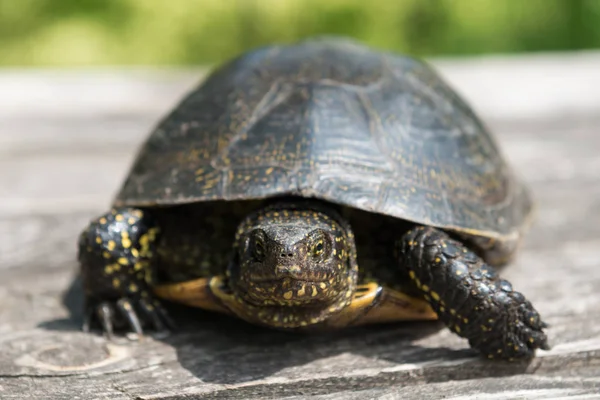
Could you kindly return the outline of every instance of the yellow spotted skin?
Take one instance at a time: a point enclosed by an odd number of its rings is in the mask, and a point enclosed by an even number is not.
[[[401,264],[407,270],[409,278],[419,289],[443,322],[455,333],[469,340],[470,345],[489,358],[515,359],[532,357],[537,348],[548,349],[547,337],[543,330],[546,326],[538,313],[520,292],[515,291],[509,282],[500,278],[494,268],[459,242],[450,238],[447,233],[428,227],[415,227],[408,231],[398,243],[397,254]]]
[[[115,318],[115,309],[120,309],[127,319],[134,318],[132,324],[139,329],[135,322],[138,316],[132,316],[136,309],[141,311],[153,322],[155,327],[162,328],[164,324],[153,309],[158,308],[162,311],[159,303],[152,298],[151,289],[157,279],[152,264],[160,231],[146,215],[140,210],[128,208],[118,208],[92,221],[80,235],[78,256],[84,290],[86,297],[86,325],[97,316],[104,330],[112,331],[113,325],[123,318]],[[167,322],[168,318],[162,318]]]
[[[241,222],[236,232],[233,249],[234,259],[227,272],[230,288],[236,300],[243,307],[235,307],[234,311],[239,317],[254,323],[282,329],[293,329],[322,323],[349,305],[357,285],[358,273],[354,235],[349,225],[333,208],[317,202],[300,202],[287,202],[277,203],[252,213]]]
[[[97,278],[96,274],[104,274],[107,278],[116,279],[120,282],[117,286],[122,287],[122,282],[137,281],[137,274],[149,270],[149,264],[156,246],[156,240],[160,230],[156,227],[148,226],[141,213],[132,214],[133,209],[124,208],[112,211],[93,221],[80,236],[79,245],[79,261],[85,267],[82,271],[87,282]],[[152,274],[144,274],[142,280],[147,284],[152,284],[153,279]],[[97,291],[96,288],[87,287],[86,291]],[[103,268],[99,269],[93,268],[100,263]],[[95,275],[93,279],[89,274]]]

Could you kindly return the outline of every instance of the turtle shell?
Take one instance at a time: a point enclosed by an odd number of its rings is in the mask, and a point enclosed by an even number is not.
[[[171,205],[195,202],[261,199],[284,195],[310,197],[466,234],[505,240],[517,238],[532,208],[529,192],[514,175],[489,132],[469,106],[425,63],[409,57],[374,50],[353,41],[339,38],[319,38],[284,46],[269,46],[246,53],[215,70],[198,88],[193,91],[157,126],[145,143],[115,201],[116,205],[144,206]]]

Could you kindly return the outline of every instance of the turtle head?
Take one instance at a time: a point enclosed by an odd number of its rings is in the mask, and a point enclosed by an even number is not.
[[[353,259],[354,255],[352,234],[335,219],[323,212],[293,209],[274,209],[265,211],[241,223],[237,238],[237,261],[230,272],[230,289],[239,301],[253,311],[261,322],[272,326],[285,327],[305,326],[320,322],[345,307],[350,301],[356,285],[356,264]]]

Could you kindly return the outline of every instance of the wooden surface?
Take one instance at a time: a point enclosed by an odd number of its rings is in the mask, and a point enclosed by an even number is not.
[[[123,338],[109,344],[101,336],[79,333],[81,292],[75,279],[75,238],[88,219],[104,210],[119,185],[141,139],[179,96],[199,79],[200,71],[109,70],[66,72],[36,71],[0,71],[0,399],[20,399],[27,395],[35,399],[262,398],[366,399],[473,398],[600,398],[600,276],[600,54],[437,62],[445,77],[468,98],[495,131],[508,159],[531,185],[539,204],[537,219],[517,260],[504,274],[533,301],[551,327],[547,329],[553,349],[541,352],[529,365],[485,362],[468,350],[465,342],[434,323],[408,324],[348,331],[320,336],[296,336],[263,330],[194,310],[177,335],[137,342]],[[186,310],[175,309],[179,321]]]

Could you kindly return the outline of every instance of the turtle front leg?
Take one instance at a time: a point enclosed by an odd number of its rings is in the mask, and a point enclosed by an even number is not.
[[[507,281],[499,278],[495,270],[461,243],[450,238],[445,232],[429,227],[417,227],[406,233],[399,242],[397,248],[401,266],[408,274],[412,281],[448,328],[460,336],[469,340],[470,346],[489,358],[515,359],[533,357],[536,348],[548,349],[547,338],[543,330],[546,326],[530,302]]]
[[[144,322],[149,322],[155,329],[160,331],[173,324],[159,302],[153,298],[150,286],[154,280],[153,259],[156,241],[159,230],[145,211],[129,208],[118,208],[92,221],[80,235],[78,255],[85,297],[85,318],[82,330],[89,331],[91,324],[97,321],[110,338],[113,334],[113,328],[119,328],[128,325],[131,330],[141,335]]]

